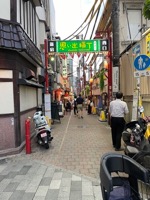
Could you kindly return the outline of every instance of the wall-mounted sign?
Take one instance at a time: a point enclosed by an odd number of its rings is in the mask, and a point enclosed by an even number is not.
[[[54,41],[48,41],[48,52],[52,53],[56,52],[56,42]]]

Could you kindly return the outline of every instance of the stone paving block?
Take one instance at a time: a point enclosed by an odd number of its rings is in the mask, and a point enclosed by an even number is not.
[[[17,173],[18,172],[14,172],[13,171],[9,172],[6,176],[8,179],[12,179],[12,178],[16,177]]]
[[[23,195],[24,195],[25,191],[14,191],[10,198],[8,199],[11,200],[21,200]]]
[[[21,175],[26,175],[27,173],[31,167],[32,166],[23,166],[21,170],[20,170],[18,174]]]
[[[32,199],[35,200],[45,200],[45,197],[37,196],[36,196]]]
[[[40,186],[49,186],[51,182],[52,178],[50,177],[43,177],[40,183]]]
[[[36,192],[35,196],[44,196],[45,197],[49,188],[49,186],[39,186]]]
[[[52,180],[50,184],[49,189],[59,189],[60,188],[61,180]]]
[[[6,175],[0,175],[0,183],[5,177],[6,179]]]
[[[6,187],[8,186],[11,181],[11,179],[3,179],[0,183],[0,192],[3,192]]]
[[[11,192],[15,191],[19,184],[18,182],[14,182],[12,183],[10,182],[4,190],[4,192]]]
[[[55,180],[60,180],[62,177],[63,173],[61,172],[55,172],[52,179]]]
[[[17,190],[26,190],[28,187],[30,183],[30,180],[25,180],[27,179],[21,181],[16,189]]]
[[[41,175],[45,174],[47,167],[43,165],[41,165],[37,171],[36,173],[39,175]]]
[[[8,166],[0,163],[0,173]]]
[[[18,163],[14,163],[11,168],[11,171],[18,172],[20,172],[23,166],[23,163],[19,163],[18,165]]]
[[[81,191],[82,189],[82,182],[80,181],[72,181],[71,184],[71,191]]]
[[[68,200],[82,200],[82,192],[80,191],[71,191],[70,194],[70,199]]]
[[[25,192],[30,193],[35,193],[37,191],[38,185],[33,185],[30,183],[25,191]]]
[[[70,200],[70,198],[68,197],[58,197],[58,199],[56,200]]]
[[[82,200],[95,200],[94,196],[88,196],[84,195],[86,196],[82,196]],[[101,200],[100,198],[99,200]]]
[[[61,181],[61,187],[64,187],[71,186],[71,178],[62,178]]]
[[[82,182],[82,195],[85,196],[93,196],[93,190],[92,183],[90,182]]]
[[[34,175],[38,170],[40,166],[38,165],[34,166],[36,165],[32,165],[32,167],[28,170],[27,174],[30,175]]]
[[[58,198],[61,198],[59,197],[64,198],[66,197],[67,199],[70,195],[70,187],[60,187],[59,194],[58,193]]]
[[[33,200],[33,199],[35,195],[35,193],[28,193],[24,192],[26,193],[22,196],[21,200]]]
[[[42,179],[42,175],[37,175],[39,174],[35,175],[31,181],[31,184],[36,186],[39,185]]]
[[[103,199],[102,196],[100,185],[98,186],[93,186],[93,191],[95,198],[95,200],[102,200]]]
[[[49,189],[47,192],[45,199],[46,200],[57,200],[58,199],[58,195],[59,191],[58,189]]]
[[[72,175],[72,181],[81,181],[81,177],[76,175]]]
[[[9,199],[12,194],[12,192],[0,192],[0,200],[9,200]]]
[[[44,175],[44,177],[53,177],[55,170],[55,168],[49,167],[48,167]]]

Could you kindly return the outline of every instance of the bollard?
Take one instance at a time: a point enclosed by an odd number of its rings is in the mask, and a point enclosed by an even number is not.
[[[28,118],[25,122],[25,130],[26,144],[26,154],[30,154],[31,152],[31,147],[30,134],[30,121]]]

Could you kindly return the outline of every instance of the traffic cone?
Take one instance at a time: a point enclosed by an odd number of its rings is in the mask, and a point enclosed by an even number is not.
[[[106,122],[106,119],[105,112],[102,110],[100,113],[99,121],[104,122]]]

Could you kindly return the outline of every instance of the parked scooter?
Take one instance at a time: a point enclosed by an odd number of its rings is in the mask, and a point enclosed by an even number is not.
[[[150,173],[150,137],[146,139],[145,137],[145,133],[147,129],[147,124],[148,122],[142,118],[141,118],[137,121],[133,121],[127,124],[126,123],[126,127],[122,134],[124,143],[125,143],[125,148],[124,153],[146,168]]]
[[[50,127],[47,122],[46,118],[42,113],[42,111],[38,111],[37,113],[36,111],[33,117],[34,123],[35,123],[35,127],[37,142],[38,144],[43,146],[47,149],[49,149],[49,144],[53,139],[53,137],[51,135],[51,131]]]

